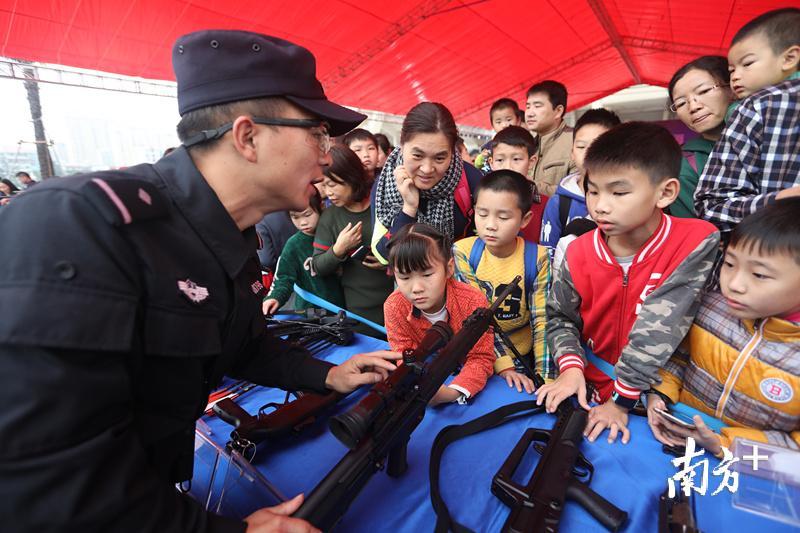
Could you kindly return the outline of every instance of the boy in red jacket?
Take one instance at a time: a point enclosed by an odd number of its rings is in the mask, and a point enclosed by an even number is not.
[[[710,272],[718,249],[719,235],[714,226],[705,221],[670,217],[662,213],[677,197],[680,185],[677,179],[681,161],[681,149],[668,130],[653,124],[631,122],[614,127],[596,139],[588,150],[584,163],[587,179],[587,208],[599,228],[583,235],[569,245],[564,262],[555,273],[548,304],[547,341],[560,373],[557,380],[540,388],[537,401],[552,413],[563,399],[577,393],[580,403],[590,411],[585,434],[592,442],[608,427],[610,443],[622,432],[622,443],[628,443],[627,414],[642,393],[659,381],[658,371],[667,361],[686,334],[698,309],[698,296]],[[594,400],[600,404],[590,409],[585,399],[587,380],[594,386]],[[597,366],[586,359],[590,351],[598,358]]]

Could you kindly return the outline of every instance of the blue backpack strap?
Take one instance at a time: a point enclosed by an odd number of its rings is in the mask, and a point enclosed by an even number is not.
[[[480,262],[483,252],[485,248],[485,243],[480,237],[476,237],[471,249],[469,257],[469,263],[474,273],[477,273],[478,266]]]
[[[538,275],[538,264],[537,260],[538,256],[538,247],[535,243],[525,240],[524,243],[524,282],[525,292],[528,297],[532,297],[532,288]]]

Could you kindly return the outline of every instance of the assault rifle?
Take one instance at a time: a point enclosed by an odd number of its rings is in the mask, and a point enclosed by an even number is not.
[[[538,532],[557,533],[565,500],[570,499],[580,504],[605,527],[612,531],[619,529],[627,519],[626,513],[592,490],[589,486],[593,473],[593,466],[579,451],[587,421],[587,412],[574,404],[572,397],[561,402],[557,410],[557,421],[552,430],[528,428],[492,481],[492,492],[512,510],[501,531],[518,533]],[[525,485],[516,484],[512,478],[531,443],[541,456],[529,482]]]
[[[457,370],[475,344],[491,325],[495,311],[522,279],[519,275],[496,299],[491,307],[477,309],[464,321],[461,330],[451,338],[452,332],[445,322],[437,322],[428,330],[417,348],[403,352],[403,363],[385,380],[377,385],[350,411],[332,418],[330,422],[331,431],[350,450],[305,499],[304,503],[293,516],[306,520],[323,531],[328,531],[337,523],[375,472],[386,467],[388,476],[397,477],[407,470],[406,447],[412,433],[423,419],[427,405],[450,374]],[[430,362],[425,362],[432,354],[436,354]]]

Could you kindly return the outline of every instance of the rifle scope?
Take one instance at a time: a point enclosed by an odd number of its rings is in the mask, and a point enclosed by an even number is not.
[[[347,412],[335,416],[330,419],[329,424],[331,431],[338,440],[352,450],[364,436],[369,433],[371,427],[376,418],[396,400],[396,396],[415,381],[414,377],[420,370],[420,365],[428,356],[437,351],[447,344],[453,335],[453,331],[445,321],[438,321],[429,328],[416,349],[404,351],[404,363],[391,373],[387,379],[375,385],[366,396]]]

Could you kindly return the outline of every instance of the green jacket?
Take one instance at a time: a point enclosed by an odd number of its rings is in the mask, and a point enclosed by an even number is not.
[[[302,232],[297,232],[288,239],[277,263],[276,274],[267,297],[275,299],[283,306],[292,294],[294,284],[339,307],[344,307],[344,299],[341,286],[336,276],[318,276],[312,267],[313,246],[314,236],[307,235]],[[298,295],[295,299],[295,310],[300,311],[313,306]]]
[[[670,214],[677,217],[686,218],[696,218],[693,196],[698,183],[699,177],[705,166],[715,143],[702,137],[698,137],[685,142],[682,147],[684,154],[681,164],[679,179],[680,185],[680,191],[677,199],[669,208]],[[694,165],[689,161],[693,159]]]

